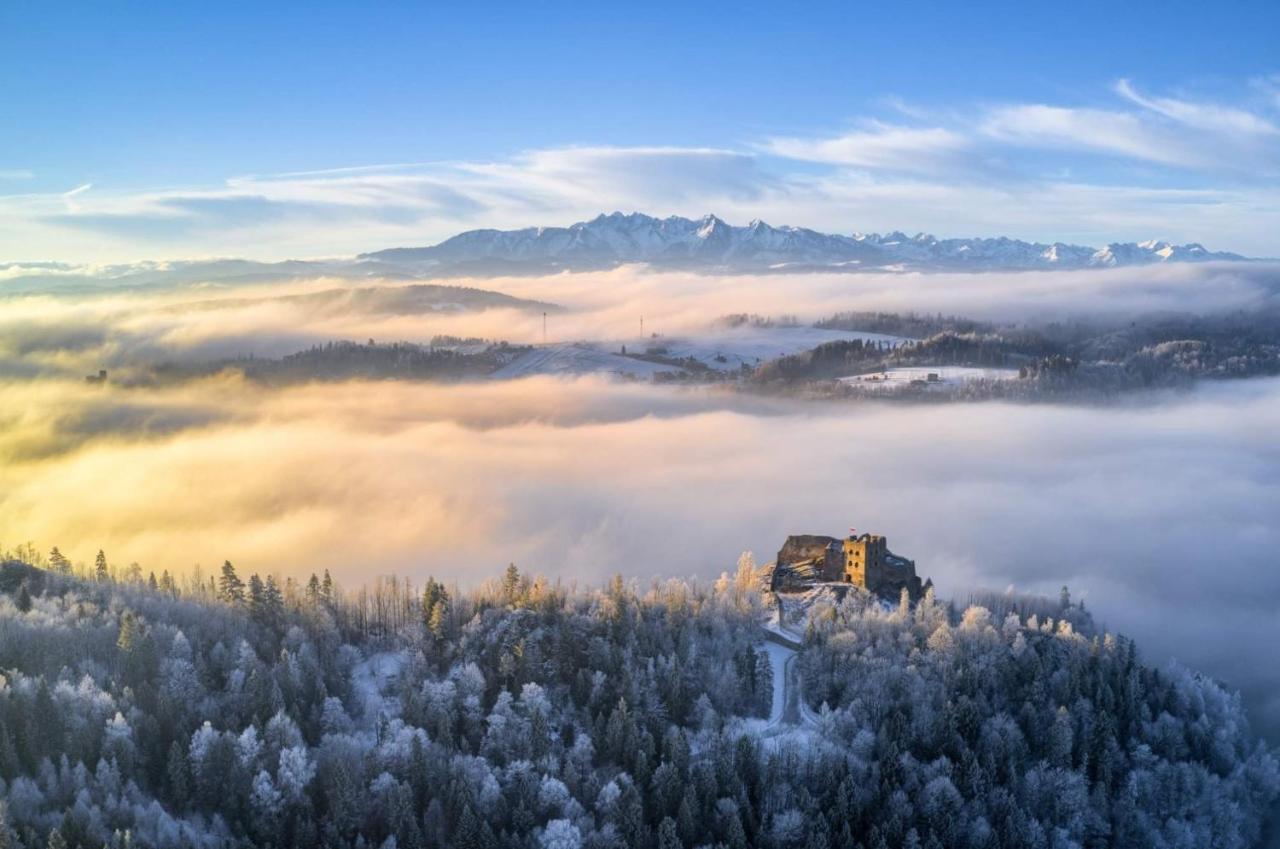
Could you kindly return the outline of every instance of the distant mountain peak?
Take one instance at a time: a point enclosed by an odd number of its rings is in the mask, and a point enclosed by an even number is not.
[[[695,220],[672,215],[662,220],[637,211],[626,213],[616,210],[566,227],[536,227],[507,231],[486,229],[464,232],[433,246],[391,249],[360,255],[360,260],[413,265],[425,271],[496,272],[538,272],[550,270],[596,270],[632,263],[703,270],[758,271],[797,270],[871,270],[888,267],[927,270],[1002,270],[1099,268],[1175,262],[1238,261],[1245,258],[1235,254],[1210,252],[1198,243],[1179,245],[1156,239],[1135,243],[1114,243],[1098,248],[1062,243],[1033,243],[1007,237],[940,239],[924,232],[856,233],[847,236],[788,226],[773,226],[758,218],[743,226],[733,226],[711,212]]]

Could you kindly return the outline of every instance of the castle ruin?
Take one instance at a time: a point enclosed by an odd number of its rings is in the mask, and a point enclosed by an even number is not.
[[[790,535],[778,553],[770,584],[773,592],[802,591],[816,583],[839,583],[850,584],[879,595],[895,597],[905,588],[914,600],[922,597],[925,587],[916,573],[914,561],[896,555],[888,549],[886,536],[852,533],[843,539],[820,535]]]

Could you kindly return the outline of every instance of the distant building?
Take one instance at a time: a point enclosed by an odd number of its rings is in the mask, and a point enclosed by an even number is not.
[[[867,533],[856,535],[852,534],[843,539],[819,535],[790,535],[778,553],[771,581],[771,589],[778,591],[803,590],[816,583],[847,583],[884,596],[897,596],[905,587],[913,599],[921,597],[926,587],[916,573],[914,561],[896,555],[888,549],[886,536]]]
[[[85,378],[86,383],[93,384],[105,384],[107,381],[108,373],[104,368],[95,375],[87,375]]]

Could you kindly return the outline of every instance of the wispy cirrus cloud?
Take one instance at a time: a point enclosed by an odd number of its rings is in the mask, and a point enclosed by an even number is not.
[[[986,113],[977,130],[994,142],[1032,148],[1051,148],[1063,151],[1108,155],[1213,175],[1247,176],[1274,179],[1280,171],[1280,128],[1263,115],[1230,106],[1165,97],[1152,98],[1140,95],[1128,80],[1119,80],[1113,89],[1132,109],[1077,108],[1040,104],[1020,104],[993,108]]]
[[[1115,91],[1122,97],[1143,108],[1185,125],[1207,131],[1236,135],[1242,134],[1249,136],[1255,135],[1273,138],[1280,136],[1280,127],[1264,117],[1242,109],[1216,104],[1166,97],[1149,97],[1139,94],[1129,79],[1120,79],[1115,86]]]
[[[911,127],[874,122],[865,128],[828,138],[785,137],[772,139],[761,146],[763,150],[787,158],[837,165],[918,173],[934,173],[943,168],[954,166],[973,151],[973,141],[963,133],[942,127]]]
[[[8,259],[54,259],[103,262],[153,257],[249,256],[267,259],[348,254],[390,246],[426,244],[475,227],[507,228],[568,223],[614,209],[695,216],[710,212],[738,221],[756,218],[838,232],[881,229],[926,230],[945,235],[997,235],[1091,243],[1162,237],[1262,256],[1280,255],[1280,106],[1278,78],[1251,80],[1234,102],[1147,93],[1122,79],[1085,106],[1059,103],[1008,103],[952,107],[944,112],[903,104],[891,105],[894,121],[866,118],[843,132],[768,137],[717,147],[633,146],[568,146],[525,151],[500,160],[427,162],[230,178],[221,185],[148,191],[118,191],[87,183],[70,191],[0,195],[0,255]]]
[[[1127,112],[1097,109],[1072,108],[1039,104],[1024,104],[996,108],[986,113],[977,131],[994,142],[1018,146],[1123,156],[1166,165],[1193,167],[1212,164],[1206,157],[1177,137],[1150,126],[1138,116]]]
[[[878,170],[931,174],[949,168],[956,179],[975,176],[975,168],[1011,152],[1036,151],[1041,155],[1038,173],[1050,171],[1044,164],[1070,165],[1073,157],[1102,155],[1209,173],[1232,172],[1274,178],[1280,165],[1280,128],[1270,116],[1239,106],[1185,98],[1143,95],[1129,79],[1118,80],[1111,89],[1117,101],[1108,105],[1077,106],[1042,102],[993,104],[940,115],[893,100],[894,109],[915,121],[910,126],[871,122],[856,130],[826,138],[778,138],[769,140],[763,148],[782,157]],[[1279,84],[1269,78],[1254,82],[1254,87],[1272,93],[1272,105],[1280,102],[1271,89]]]

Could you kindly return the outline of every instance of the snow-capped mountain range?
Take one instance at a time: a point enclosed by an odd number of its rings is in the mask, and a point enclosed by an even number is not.
[[[1180,245],[1155,240],[1138,243],[1115,243],[1099,248],[1059,243],[1035,243],[1002,237],[940,239],[922,233],[911,237],[903,233],[838,235],[789,226],[775,227],[757,219],[746,226],[733,226],[712,214],[697,220],[674,216],[661,219],[642,214],[616,212],[566,227],[541,227],[504,231],[486,229],[464,232],[433,246],[384,250],[360,255],[359,260],[453,269],[473,268],[476,272],[559,269],[586,270],[636,263],[688,268],[763,271],[835,269],[870,270],[889,268],[952,270],[1069,269],[1145,265],[1168,262],[1245,261],[1237,254],[1210,251],[1195,243]]]

